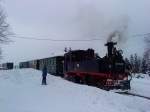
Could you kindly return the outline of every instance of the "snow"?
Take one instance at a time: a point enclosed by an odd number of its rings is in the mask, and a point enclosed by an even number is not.
[[[141,98],[129,96],[126,96],[115,93],[102,90],[95,87],[92,87],[84,85],[79,85],[65,80],[59,77],[51,76],[53,75],[48,75],[47,79],[48,85],[44,86],[41,85],[41,72],[36,70],[30,69],[15,69],[17,70],[12,70],[0,71],[0,112],[55,112],[150,112],[150,100],[148,100]]]
[[[150,97],[150,76],[147,74],[135,74],[131,82],[131,91],[129,92],[134,93],[148,97]]]

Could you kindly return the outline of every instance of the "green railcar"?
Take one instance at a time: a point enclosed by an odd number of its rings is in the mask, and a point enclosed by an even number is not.
[[[54,56],[56,57],[52,57],[41,59],[39,61],[39,69],[42,70],[45,64],[47,67],[48,73],[49,73],[53,75],[59,76],[63,76],[63,63],[64,57],[62,56]]]

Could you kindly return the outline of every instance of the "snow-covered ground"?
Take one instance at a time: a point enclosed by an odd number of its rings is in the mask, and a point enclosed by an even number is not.
[[[19,70],[1,71],[0,72],[0,112],[150,112],[150,100],[148,100],[141,98],[129,96],[120,95],[116,93],[104,91],[94,87],[90,87],[85,85],[80,85],[69,82],[61,78],[49,75],[48,75],[47,79],[48,85],[46,86],[42,86],[41,83],[41,73],[42,72],[31,69],[23,69],[21,70],[17,69]]]
[[[150,97],[150,77],[146,74],[135,74],[135,75],[132,80],[131,83],[131,91],[129,92],[134,93],[148,97]]]

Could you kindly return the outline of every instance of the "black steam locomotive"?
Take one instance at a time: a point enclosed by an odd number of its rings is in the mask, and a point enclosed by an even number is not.
[[[114,46],[114,45],[118,44],[113,42],[108,42],[108,43],[104,45],[107,46],[108,52],[108,54],[102,58],[96,55],[95,54],[93,49],[83,50],[70,51],[64,55],[64,70],[65,78],[69,80],[73,81],[77,83],[83,83],[89,85],[96,86],[107,90],[116,88],[117,89],[130,89],[130,82],[129,77],[130,73],[128,68],[129,68],[127,64],[125,62],[122,55],[122,52],[117,50]]]

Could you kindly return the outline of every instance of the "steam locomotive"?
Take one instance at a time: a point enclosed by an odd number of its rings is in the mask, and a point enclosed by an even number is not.
[[[117,43],[112,42],[108,42],[108,43],[104,45],[107,46],[108,54],[102,58],[96,55],[95,54],[93,49],[83,50],[79,50],[71,51],[67,52],[64,56],[64,74],[66,79],[77,83],[83,83],[89,85],[98,87],[104,89],[108,90],[113,89],[130,89],[130,80],[129,78],[130,74],[128,65],[125,62],[122,55],[122,52],[116,49],[116,47],[114,47]]]
[[[108,54],[102,58],[97,55],[96,54],[93,49],[83,50],[70,50],[63,55],[65,56],[59,56],[41,59],[24,62],[20,62],[20,68],[34,68],[40,70],[42,69],[44,65],[46,65],[49,73],[59,76],[63,77],[68,80],[76,83],[85,84],[98,87],[106,90],[115,89],[130,89],[130,80],[129,78],[130,74],[130,70],[128,66],[125,62],[123,58],[122,53],[121,51],[117,50],[115,46],[117,43],[112,42],[108,42],[108,43],[104,45],[107,46]]]

